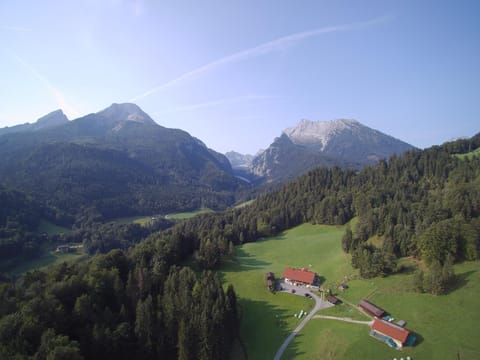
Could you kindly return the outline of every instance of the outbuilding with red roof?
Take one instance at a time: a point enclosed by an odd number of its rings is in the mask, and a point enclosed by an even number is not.
[[[394,348],[401,349],[405,345],[412,345],[415,341],[415,336],[408,330],[402,327],[387,321],[380,319],[376,318],[371,326],[371,331],[370,335],[377,339],[386,343],[390,346]]]

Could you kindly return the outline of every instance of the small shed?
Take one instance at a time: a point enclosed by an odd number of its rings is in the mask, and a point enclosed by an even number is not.
[[[266,272],[267,288],[271,291],[275,290],[274,289],[274,284],[275,280],[274,273],[272,272],[268,272],[267,274]]]
[[[345,283],[341,283],[338,287],[339,290],[341,291],[345,291],[348,287]]]
[[[326,299],[328,299],[326,300],[332,304],[336,305],[340,303],[340,300],[336,297],[332,295],[328,295]]]

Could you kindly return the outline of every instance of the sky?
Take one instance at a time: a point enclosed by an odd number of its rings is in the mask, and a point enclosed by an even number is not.
[[[161,126],[183,129],[219,152],[235,151],[253,154],[266,147],[285,129],[304,119],[314,120],[353,119],[421,148],[458,138],[472,136],[480,131],[480,1],[357,0],[262,0],[78,0],[74,1],[0,0],[0,127],[33,121],[60,107],[71,120],[101,110],[113,103],[135,102]]]

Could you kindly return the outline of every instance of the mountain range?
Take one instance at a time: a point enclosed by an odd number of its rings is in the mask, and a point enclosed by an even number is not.
[[[231,152],[223,155],[207,147],[203,142],[184,131],[160,126],[135,104],[113,104],[104,110],[70,121],[61,110],[54,111],[34,122],[0,129],[0,184],[25,193],[60,218],[107,219],[120,216],[194,209],[199,207],[224,208],[235,203],[235,196],[253,184],[270,183],[281,183],[321,166],[338,166],[358,169],[381,159],[413,149],[411,145],[372,129],[354,120],[315,121],[303,120],[293,127],[285,129],[266,150],[261,151],[254,156]]]
[[[234,177],[230,164],[225,156],[210,149],[204,143],[181,130],[164,128],[156,123],[135,104],[114,104],[102,111],[69,121],[61,111],[54,112],[33,123],[5,129],[0,133],[0,182],[9,188],[20,190],[46,206],[65,216],[76,217],[84,213],[84,217],[110,218],[138,214],[194,209],[203,206],[214,208],[223,208],[234,203],[234,192],[244,183]]]
[[[374,164],[381,159],[387,159],[395,154],[399,155],[415,147],[376,130],[370,128],[355,120],[341,119],[332,121],[319,121],[301,120],[296,126],[285,129],[282,133],[266,150],[262,151],[252,158],[244,157],[237,153],[232,161],[232,153],[226,154],[235,169],[241,172],[244,177],[250,176],[270,182],[280,182],[297,177],[314,168],[324,166],[330,167],[335,166],[354,168],[358,169],[366,165]]]

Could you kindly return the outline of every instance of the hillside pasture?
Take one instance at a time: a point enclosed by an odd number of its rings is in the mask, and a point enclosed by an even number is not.
[[[456,359],[459,353],[461,360],[480,358],[480,347],[475,330],[480,319],[480,262],[467,262],[455,266],[458,282],[457,288],[446,295],[440,296],[416,293],[412,290],[413,272],[408,272],[387,277],[364,280],[359,279],[348,282],[349,288],[338,297],[356,305],[363,297],[389,312],[395,319],[408,321],[406,327],[416,334],[418,341],[415,347],[407,347],[400,351],[392,349],[368,336],[369,329],[362,326],[324,319],[313,319],[303,330],[301,336],[295,338],[292,344],[292,348],[288,348],[283,359],[362,359],[375,358],[390,359],[410,356],[416,359]],[[301,354],[295,349],[302,349]]]
[[[210,213],[214,211],[208,208],[202,208],[189,212],[187,212],[173,213],[165,215],[166,220],[167,219],[174,220],[179,220],[188,219],[196,216],[201,214]]]
[[[300,319],[293,317],[301,310],[309,311],[313,305],[313,300],[302,297],[284,293],[271,293],[267,290],[265,275],[268,271],[274,272],[276,278],[280,278],[285,267],[305,267],[318,273],[323,281],[327,283],[335,284],[343,279],[345,275],[350,275],[353,271],[350,265],[349,256],[342,252],[340,246],[340,240],[343,233],[343,227],[324,226],[305,224],[271,238],[260,240],[254,243],[248,243],[236,248],[236,259],[225,263],[221,272],[225,284],[233,284],[238,295],[241,308],[242,319],[241,324],[241,336],[248,354],[248,359],[266,359],[273,358],[278,348],[285,338],[299,324]],[[244,358],[237,353],[234,357],[239,359]]]
[[[410,356],[415,359],[455,359],[459,353],[461,359],[480,359],[480,349],[475,330],[480,319],[480,262],[466,262],[454,266],[458,279],[457,287],[446,295],[438,296],[413,292],[413,274],[419,263],[410,257],[399,260],[400,273],[383,278],[360,279],[356,271],[351,268],[349,255],[343,253],[340,245],[344,227],[304,224],[274,237],[236,247],[237,258],[225,263],[221,271],[225,285],[232,282],[238,295],[242,312],[241,335],[249,359],[272,359],[276,351],[288,334],[300,321],[292,316],[301,309],[308,310],[309,300],[287,294],[272,294],[266,290],[265,273],[271,271],[279,278],[286,266],[305,267],[320,274],[324,288],[330,288],[344,302],[340,306],[320,311],[318,315],[326,315],[366,320],[365,316],[357,311],[356,306],[361,299],[366,298],[389,312],[396,320],[407,320],[407,327],[417,335],[418,341],[415,347],[408,347],[401,351],[395,350],[369,336],[369,326],[326,319],[312,319],[295,338],[285,352],[282,359],[390,359]],[[345,279],[349,289],[341,293],[336,286]],[[237,348],[234,359],[245,359]]]

